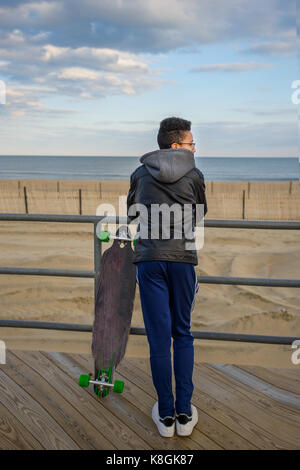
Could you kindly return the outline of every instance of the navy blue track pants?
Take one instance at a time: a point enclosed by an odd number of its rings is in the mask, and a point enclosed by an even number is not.
[[[193,337],[190,332],[191,313],[194,305],[194,301],[198,283],[193,264],[180,262],[156,261],[146,261],[137,263],[137,275],[144,321],[150,350],[150,359],[153,382],[157,392],[160,417],[174,416],[175,408],[177,413],[191,413],[191,399],[194,389],[192,380],[194,361],[194,354]],[[174,371],[176,387],[176,400],[174,409],[174,400],[172,388],[171,336],[173,340],[173,349]]]

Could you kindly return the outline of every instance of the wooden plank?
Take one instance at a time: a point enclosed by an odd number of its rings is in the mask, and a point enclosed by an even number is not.
[[[65,450],[79,449],[75,442],[69,437],[53,418],[49,416],[47,412],[26,392],[9,377],[2,368],[0,371],[0,399],[2,403],[10,412],[14,417],[20,420],[25,427],[45,449],[54,450],[64,449]]]
[[[213,370],[217,375],[217,380],[221,381],[228,380],[232,385],[233,389],[238,391],[248,397],[248,399],[257,404],[258,408],[262,410],[268,410],[272,409],[272,414],[275,418],[279,418],[281,422],[293,426],[293,425],[298,426],[300,425],[300,415],[299,410],[285,404],[280,403],[272,398],[268,397],[265,392],[257,391],[253,386],[249,387],[247,383],[241,383],[241,378],[239,375],[239,380],[235,377],[231,377],[228,373],[224,373],[224,370],[219,370],[214,367],[210,364],[206,364],[206,368],[212,372]]]
[[[253,389],[258,391],[278,402],[299,411],[300,409],[300,395],[280,389],[256,377],[248,372],[242,370],[237,367],[230,365],[214,364],[210,364],[210,367],[212,367],[248,386]]]
[[[261,394],[252,390],[251,391],[244,385],[224,376],[220,372],[210,369],[208,365],[196,365],[196,383],[199,388],[203,389],[215,397],[240,414],[247,418],[250,427],[255,426],[258,430],[263,429],[269,433],[273,443],[277,448],[290,449],[299,448],[299,438],[298,440],[299,427],[292,422],[286,414],[278,414],[278,409],[283,408],[275,405],[273,400],[266,398]]]
[[[197,407],[199,417],[199,421],[190,438],[200,442],[201,442],[209,448],[238,449],[255,449],[256,447],[249,442],[216,419],[207,414],[204,409]],[[142,369],[138,367],[135,362],[134,364],[131,357],[129,360],[124,359],[119,368],[119,372],[125,376],[129,377],[142,389],[151,391],[151,395],[155,397],[156,393],[152,384],[152,379],[150,375],[145,372],[146,367]],[[141,360],[139,364],[143,364]]]
[[[266,450],[277,449],[278,445],[274,441],[272,434],[259,426],[255,422],[249,421],[248,417],[243,415],[243,407],[237,407],[232,404],[230,391],[230,387],[227,387],[224,392],[218,388],[217,384],[207,379],[204,373],[201,374],[197,367],[195,366],[193,379],[195,388],[194,387],[193,401],[194,405],[206,412],[209,416],[213,417],[218,421],[250,442],[259,449]],[[130,361],[134,363],[137,367],[141,367],[151,375],[150,365],[142,359],[136,358],[130,358]]]
[[[125,424],[133,436],[138,436],[147,448],[164,449],[234,448],[289,449],[299,449],[299,412],[277,403],[273,399],[266,397],[263,390],[259,391],[239,381],[240,375],[236,377],[224,373],[224,369],[217,369],[211,364],[195,365],[195,389],[192,401],[198,409],[200,420],[191,437],[187,438],[161,439],[151,418],[151,411],[156,395],[152,382],[149,361],[136,358],[124,359],[116,373],[116,378],[126,378],[126,396],[110,394],[108,399],[98,399],[91,390],[84,394],[85,399],[73,397],[77,389],[81,392],[87,392],[78,387],[72,378],[77,378],[84,368],[89,370],[93,368],[92,356],[69,355],[54,353],[48,353],[8,352],[6,392],[0,396],[0,409],[6,410],[5,419],[0,420],[0,447],[9,448],[17,447],[21,430],[25,430],[23,448],[31,445],[29,441],[34,441],[38,448],[45,447],[35,426],[33,434],[30,420],[34,410],[36,416],[39,405],[44,413],[48,412],[46,423],[48,427],[51,419],[72,441],[73,445],[80,447],[85,442],[84,431],[81,436],[79,428],[71,433],[72,421],[64,428],[64,420],[72,419],[80,428],[80,422],[90,434],[93,429],[108,432],[110,427],[114,428],[116,443],[110,445],[122,450],[122,431]],[[161,447],[156,447],[156,441],[164,443]],[[0,374],[0,390],[4,389]],[[44,423],[44,418],[38,417],[37,421]],[[88,401],[88,418],[86,414],[86,405]],[[121,425],[115,425],[116,420],[120,421]],[[127,448],[141,448],[131,446],[131,442]],[[20,399],[19,390],[23,392]],[[54,410],[55,405],[61,409]],[[245,376],[253,381],[253,377]],[[14,407],[10,401],[16,402]],[[75,409],[75,416],[71,415]]]
[[[76,443],[80,449],[116,449],[101,433],[95,433],[94,426],[90,423],[60,394],[56,391],[54,387],[39,374],[21,360],[24,353],[20,356],[15,355],[9,350],[6,359],[7,367],[6,374],[10,376],[12,380],[28,392],[59,424],[65,431]]]
[[[281,389],[294,393],[299,394],[300,388],[300,370],[288,369],[268,369],[256,366],[244,366],[238,365],[239,369],[247,372]]]
[[[126,392],[123,396],[110,393],[109,397],[102,400],[106,408],[110,410],[112,413],[116,413],[119,418],[124,420],[131,429],[143,438],[152,448],[159,449],[198,449],[203,447],[196,443],[190,443],[184,439],[184,442],[177,437],[170,439],[161,439],[153,422],[151,416],[151,410],[154,402],[151,396],[141,390],[128,380],[128,378],[123,376],[116,371],[113,379],[126,380]],[[62,368],[68,368],[71,374],[76,374],[76,370],[86,371],[93,370],[93,356],[67,355],[68,354],[46,353],[51,355],[55,360],[60,362]],[[88,392],[97,400],[99,400],[95,395],[91,387]]]
[[[151,416],[151,410],[154,403],[152,397],[141,390],[125,377],[116,371],[114,375],[114,380],[121,380],[125,381],[125,389],[123,395],[124,400],[120,401],[120,396],[111,393],[105,403],[109,407],[111,406],[118,410],[118,416],[122,413],[128,424],[136,432],[138,432],[141,437],[147,441],[151,448],[157,449],[168,450],[181,448],[186,450],[192,448],[186,443],[180,443],[180,439],[176,438],[172,439],[161,439],[153,422]],[[88,370],[93,367],[93,360],[91,356],[84,356],[76,355],[71,359],[84,369]],[[92,388],[89,392],[93,394]],[[121,404],[121,410],[118,408]],[[202,447],[197,446],[197,449]]]
[[[92,386],[84,390],[89,394],[91,399],[95,400],[96,404],[101,404],[107,411],[111,413],[113,418],[117,419],[126,424],[133,434],[144,440],[145,445],[148,449],[152,448],[147,434],[142,424],[145,418],[144,414],[134,406],[127,402],[126,398],[122,395],[112,393],[107,397],[103,399],[100,398],[95,395]],[[94,366],[92,361],[90,364],[77,362],[74,358],[77,355],[68,355],[60,353],[50,353],[44,353],[67,373],[77,381],[80,374],[89,372],[94,370]]]
[[[41,450],[44,448],[42,446],[22,424],[17,418],[13,415],[0,403],[0,450]]]
[[[125,359],[123,359],[116,372],[116,376],[125,381],[126,385],[126,398],[136,405],[139,409],[143,409],[148,421],[147,433],[151,430],[161,443],[161,438],[158,433],[157,428],[152,419],[152,408],[157,399],[157,395],[150,377],[144,374],[140,369],[136,369],[135,366]],[[172,447],[174,442],[174,448],[176,449],[180,448],[183,449],[185,448],[194,450],[197,449],[212,449],[219,450],[223,448],[220,445],[199,430],[196,425],[192,435],[187,438],[178,437],[176,434],[172,440]]]
[[[94,426],[96,430],[104,434],[107,439],[118,449],[122,450],[139,449],[150,449],[149,445],[137,435],[120,419],[114,415],[98,400],[89,394],[86,389],[80,388],[77,383],[78,375],[76,375],[76,380],[68,374],[66,370],[62,370],[56,362],[48,357],[51,357],[41,352],[26,352],[23,360],[43,377],[52,384],[55,389],[61,394]]]

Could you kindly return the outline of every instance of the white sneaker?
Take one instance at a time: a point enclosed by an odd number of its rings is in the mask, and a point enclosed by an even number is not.
[[[191,415],[183,414],[176,415],[176,432],[178,436],[189,436],[192,432],[194,428],[198,421],[198,413],[196,407],[193,405],[191,405],[191,409],[192,413]]]
[[[173,437],[175,432],[175,417],[165,417],[163,420],[159,415],[158,402],[156,402],[153,407],[152,410],[152,418],[157,427],[159,432],[161,436],[166,437]]]

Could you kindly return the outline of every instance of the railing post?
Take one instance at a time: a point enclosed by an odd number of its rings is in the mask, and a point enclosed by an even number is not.
[[[24,191],[24,195],[25,211],[27,215],[28,213],[28,206],[27,191],[25,185],[23,189]]]
[[[98,288],[100,272],[100,267],[102,252],[102,243],[99,239],[96,232],[97,232],[97,227],[98,223],[94,223],[94,270],[95,274],[94,283],[94,307],[96,307],[97,290]]]
[[[79,189],[79,214],[82,215],[82,191],[83,190]]]

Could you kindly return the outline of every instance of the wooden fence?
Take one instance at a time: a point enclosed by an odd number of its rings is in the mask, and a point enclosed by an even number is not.
[[[44,181],[38,180],[0,180],[0,213],[26,213],[99,215],[106,210],[104,204],[114,205],[117,215],[125,215],[126,205],[126,198],[129,187],[129,181],[64,181],[48,180]],[[300,189],[298,181],[286,182],[210,182],[205,183],[208,205],[208,211],[207,218],[214,219],[284,220],[300,220]],[[121,209],[119,210],[119,196],[123,196],[121,203]]]

